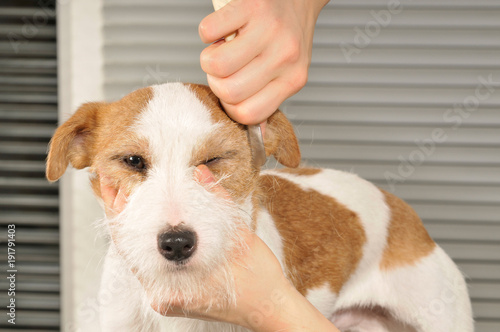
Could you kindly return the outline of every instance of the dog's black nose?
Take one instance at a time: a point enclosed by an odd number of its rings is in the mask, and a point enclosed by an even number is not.
[[[181,262],[187,259],[194,253],[196,249],[196,245],[197,241],[195,232],[188,231],[170,231],[159,235],[158,240],[158,247],[161,254],[168,260],[177,262]]]

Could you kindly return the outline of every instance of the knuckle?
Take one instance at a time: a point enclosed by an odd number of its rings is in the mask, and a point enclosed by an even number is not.
[[[226,103],[234,105],[238,103],[240,100],[239,101],[239,96],[240,94],[238,88],[233,85],[229,83],[227,83],[219,90],[220,94],[219,98]]]
[[[231,108],[230,113],[230,117],[236,121],[243,124],[253,124],[255,120],[255,112],[254,112],[243,104],[239,104],[241,105],[233,105]]]
[[[202,70],[208,74],[211,74],[211,57],[207,49],[206,49],[202,51],[200,55],[200,63]]]
[[[219,59],[221,58],[217,58],[213,56],[215,55],[208,53],[210,52],[202,52],[200,59],[200,64],[204,72],[213,76],[218,77],[224,77],[225,71],[225,66],[222,64],[225,63]]]
[[[218,58],[213,61],[214,65],[213,66],[214,74],[218,76],[218,77],[225,78],[229,76],[231,74],[227,65],[226,66],[227,61],[226,61],[222,58]]]
[[[287,80],[286,80],[288,88],[290,95],[292,95],[296,93],[302,89],[306,84],[308,80],[308,73],[307,69],[302,68],[298,70]]]
[[[293,92],[296,92],[303,88],[306,84],[308,80],[308,73],[307,69],[300,69],[295,76],[295,79],[293,80],[294,84],[293,86],[295,91]]]
[[[301,42],[299,37],[297,36],[290,36],[286,39],[283,49],[282,47],[282,51],[281,58],[283,63],[295,63],[299,61],[301,57]]]
[[[204,50],[200,56],[200,64],[204,72],[213,76],[221,78],[227,77],[231,74],[229,70],[228,63],[224,56],[212,51],[212,52]]]

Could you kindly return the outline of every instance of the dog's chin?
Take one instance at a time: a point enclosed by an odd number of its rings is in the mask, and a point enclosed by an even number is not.
[[[159,272],[160,275],[166,275],[178,273],[179,274],[196,274],[198,270],[206,270],[208,267],[200,266],[199,262],[195,259],[197,258],[193,257],[186,260],[175,262],[163,261],[160,268],[164,270]]]
[[[169,268],[175,273],[176,272],[186,271],[187,270],[189,274],[189,270],[191,267],[190,261],[183,261],[181,262],[177,262],[172,264],[171,263]]]
[[[182,306],[185,311],[191,307],[200,305],[207,308],[211,307],[226,308],[235,303],[235,297],[233,276],[228,265],[223,263],[210,267],[198,263],[194,257],[184,262],[175,263],[169,262],[163,262],[158,266],[158,270],[154,272],[152,271],[136,270],[135,273],[143,286],[151,303],[161,303],[163,308],[171,306]]]

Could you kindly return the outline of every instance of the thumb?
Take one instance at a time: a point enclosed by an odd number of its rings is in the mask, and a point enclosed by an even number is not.
[[[202,165],[197,166],[195,170],[194,175],[195,180],[203,186],[209,191],[227,200],[231,200],[230,196],[226,189],[219,184],[210,170],[207,166],[202,164]]]
[[[101,195],[105,208],[106,215],[109,217],[113,217],[118,214],[124,209],[127,202],[127,197],[122,190],[118,189],[113,185],[109,179],[104,176],[100,176],[100,187]]]

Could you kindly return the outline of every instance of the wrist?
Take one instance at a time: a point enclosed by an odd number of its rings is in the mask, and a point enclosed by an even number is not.
[[[331,0],[316,0],[312,2],[314,3],[313,4],[315,19],[317,19],[321,11],[330,1]]]
[[[246,327],[255,332],[274,332],[278,331],[299,332],[315,332],[319,331],[330,332],[339,332],[330,321],[325,318],[305,297],[301,295],[286,278],[280,285],[282,286],[275,290],[270,294],[269,298],[261,302],[259,306],[247,316]]]

